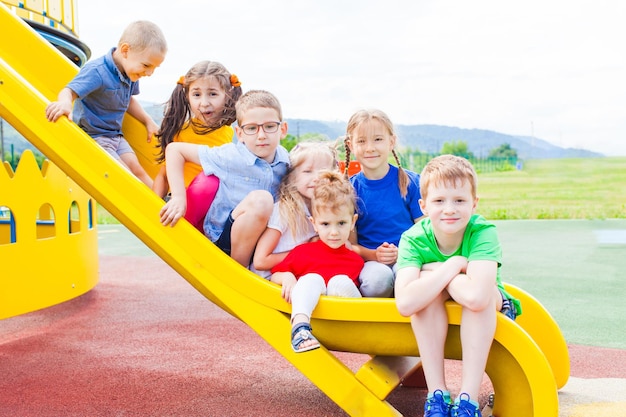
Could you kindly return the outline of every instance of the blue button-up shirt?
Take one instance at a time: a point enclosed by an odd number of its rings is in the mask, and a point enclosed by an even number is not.
[[[266,190],[276,197],[280,183],[288,168],[289,156],[285,148],[278,145],[273,163],[269,163],[253,154],[241,141],[235,144],[227,144],[217,147],[200,146],[198,152],[199,158],[205,174],[217,176],[220,180],[220,184],[214,200],[205,219],[204,226],[205,234],[214,242],[219,238],[230,213],[252,190]]]
[[[116,67],[112,55],[114,48],[105,55],[87,63],[67,86],[78,96],[74,104],[72,119],[78,125],[88,134],[92,137],[106,136],[111,137],[122,135],[122,122],[129,105],[132,95],[140,94],[138,81],[133,82]]]

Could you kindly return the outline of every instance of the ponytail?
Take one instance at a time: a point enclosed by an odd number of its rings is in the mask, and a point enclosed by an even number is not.
[[[407,196],[409,183],[409,179],[408,175],[404,170],[401,165],[399,158],[396,153],[395,149],[392,149],[392,154],[396,162],[398,169],[398,181],[400,193],[403,199]]]
[[[165,149],[167,145],[173,141],[175,137],[183,128],[186,122],[190,117],[191,112],[186,95],[186,90],[183,83],[179,80],[170,97],[166,105],[164,112],[164,117],[162,121],[160,131],[155,135],[159,140],[159,152],[157,162],[162,163],[165,159]]]
[[[349,178],[349,168],[351,156],[351,152],[349,144],[350,138],[349,140],[349,136],[346,135],[343,140],[345,148],[346,157],[345,158],[345,165],[343,175],[347,178]]]

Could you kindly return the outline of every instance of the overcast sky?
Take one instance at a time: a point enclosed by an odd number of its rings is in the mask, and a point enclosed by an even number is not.
[[[218,60],[241,79],[243,89],[266,89],[280,98],[285,118],[346,121],[356,109],[376,107],[388,113],[395,124],[431,124],[492,130],[507,134],[535,136],[560,146],[589,149],[609,155],[626,155],[626,2],[618,0],[536,0],[514,1],[490,0],[386,0],[335,1],[323,0],[250,0],[228,1],[198,0],[110,0],[105,1],[78,0],[79,35],[97,58],[116,44],[126,24],[142,18],[161,25],[170,47],[165,61],[152,77],[142,79],[140,100],[163,103],[168,99],[177,79],[199,60]]]

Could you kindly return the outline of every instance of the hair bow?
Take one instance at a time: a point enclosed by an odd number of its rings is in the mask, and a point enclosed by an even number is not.
[[[241,83],[238,78],[235,74],[231,74],[230,79],[231,84],[233,87],[237,87],[241,86]]]

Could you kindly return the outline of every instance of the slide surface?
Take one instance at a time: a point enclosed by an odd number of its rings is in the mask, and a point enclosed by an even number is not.
[[[372,375],[373,383],[367,378],[358,378],[328,350],[336,350],[387,356],[418,356],[419,352],[407,318],[400,317],[392,299],[372,299],[354,300],[323,297],[314,314],[312,324],[324,348],[304,354],[292,353],[289,338],[289,305],[281,298],[279,288],[241,267],[225,255],[186,221],[173,228],[160,225],[158,213],[164,202],[105,153],[80,129],[65,118],[56,123],[47,122],[44,107],[77,72],[77,68],[32,29],[0,4],[0,115],[101,204],[208,299],[248,325],[350,415],[390,416],[399,414],[371,384],[385,384],[381,375]],[[544,335],[533,322],[526,325],[536,327],[530,332],[499,314],[498,327],[487,367],[497,398],[495,412],[501,415],[558,416],[557,388],[565,383],[569,374],[567,348],[557,326],[555,334]],[[459,329],[461,308],[454,303],[449,303],[450,329],[445,357],[460,359]],[[125,134],[131,143],[145,143],[145,129],[135,120],[128,116],[124,126]],[[149,151],[145,151],[142,158],[150,160]],[[547,356],[543,351],[556,351]],[[514,389],[510,381],[516,381]]]

